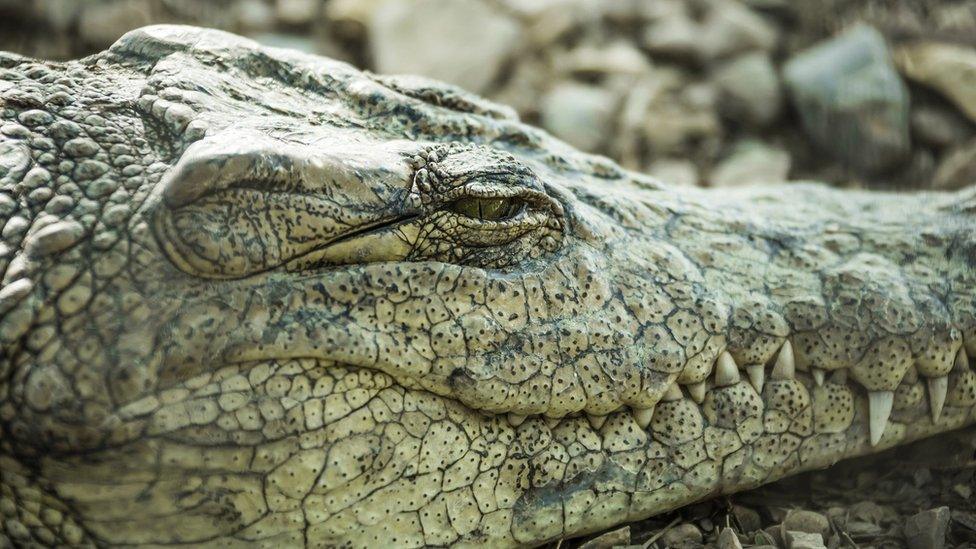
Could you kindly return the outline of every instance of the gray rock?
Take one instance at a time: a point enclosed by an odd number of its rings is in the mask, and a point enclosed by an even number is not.
[[[830,525],[827,517],[819,513],[805,510],[790,510],[782,524],[784,531],[796,531],[810,533],[816,533],[825,536],[829,533]]]
[[[647,172],[654,177],[667,183],[686,186],[693,186],[698,184],[699,180],[699,175],[696,166],[691,162],[686,160],[666,159],[662,159],[652,163],[647,169]]]
[[[748,125],[763,126],[775,120],[780,110],[782,100],[779,79],[768,53],[758,52],[740,56],[720,68],[715,75],[714,79],[719,91],[718,104],[719,110],[725,117]]]
[[[761,518],[758,512],[751,508],[741,505],[733,505],[732,512],[743,532],[753,532],[761,529],[762,525]]]
[[[824,541],[822,535],[814,533],[791,531],[785,531],[784,536],[787,549],[825,549]]]
[[[959,146],[947,154],[941,161],[935,173],[932,184],[932,188],[948,190],[961,188],[976,183],[976,139]]]
[[[588,151],[595,151],[608,139],[613,125],[613,121],[619,99],[614,93],[599,87],[571,82],[556,84],[543,98],[541,104],[541,113],[542,125],[556,136],[579,148]]]
[[[100,46],[111,44],[123,34],[130,30],[153,22],[152,2],[148,0],[123,0],[125,1],[105,3],[103,2],[85,3],[85,9],[79,14],[78,27],[79,36],[87,43]]]
[[[494,81],[503,63],[517,49],[520,33],[519,25],[512,19],[478,0],[389,0],[375,10],[369,24],[370,43],[377,71],[383,73],[414,73],[453,83],[474,92],[485,92]]]
[[[914,134],[920,141],[937,148],[944,148],[954,146],[964,142],[975,134],[973,125],[950,109],[934,105],[921,105],[913,108],[911,115],[911,126]]]
[[[895,69],[883,37],[874,28],[859,25],[839,36],[795,56],[784,67],[784,78],[805,130],[818,145],[837,159],[855,168],[870,172],[880,172],[898,165],[906,159],[910,150],[908,92]]]
[[[666,547],[680,547],[701,544],[703,538],[701,533],[697,527],[691,523],[684,523],[676,525],[672,528],[667,530],[660,538],[661,543]]]
[[[921,42],[904,46],[898,50],[896,58],[900,69],[909,78],[938,91],[950,100],[972,120],[976,123],[976,49],[956,45],[930,42]]]
[[[309,23],[318,16],[322,4],[320,0],[276,0],[275,12],[278,20],[289,25],[304,25]]]
[[[716,543],[717,549],[742,549],[742,545],[736,534],[732,528],[726,527],[721,530]]]
[[[779,183],[786,180],[791,166],[791,158],[788,152],[757,142],[742,144],[727,158],[719,163],[713,170],[709,179],[712,186],[719,187],[730,187],[763,184]]]
[[[778,42],[778,33],[775,27],[759,15],[736,0],[712,0],[698,37],[702,57],[706,60],[720,59],[745,51],[756,50],[771,51]]]
[[[950,511],[948,507],[940,507],[918,513],[905,520],[904,531],[907,544],[910,549],[942,549],[945,545],[947,529],[950,517]]]

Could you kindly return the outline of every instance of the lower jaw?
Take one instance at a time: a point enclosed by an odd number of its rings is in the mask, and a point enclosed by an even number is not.
[[[472,411],[456,401],[397,386],[386,374],[305,360],[252,363],[223,368],[174,391],[155,396],[156,406],[135,406],[120,419],[142,435],[123,446],[83,455],[44,460],[40,471],[59,495],[68,500],[91,532],[107,542],[129,544],[229,540],[286,543],[290,540],[359,545],[386,543],[402,546],[476,542],[502,546],[534,544],[594,531],[673,509],[717,494],[733,492],[974,422],[973,403],[948,403],[935,423],[923,393],[910,390],[898,401],[878,445],[870,444],[868,394],[849,384],[826,382],[822,386],[801,372],[794,379],[767,381],[760,394],[748,381],[710,389],[700,405],[687,395],[658,404],[646,426],[627,409],[610,414],[595,424],[585,416],[554,419],[531,417],[512,423],[510,417]]]

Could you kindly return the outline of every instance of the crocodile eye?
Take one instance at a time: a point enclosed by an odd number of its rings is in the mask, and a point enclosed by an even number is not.
[[[502,221],[510,219],[522,213],[526,206],[525,202],[517,198],[509,197],[465,197],[454,201],[447,205],[447,209],[455,213],[475,219],[486,221]]]

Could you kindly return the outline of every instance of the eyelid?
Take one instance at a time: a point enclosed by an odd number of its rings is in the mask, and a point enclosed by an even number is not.
[[[277,185],[296,180],[298,160],[279,142],[274,142],[264,136],[249,136],[230,143],[225,140],[196,142],[187,149],[174,167],[161,180],[162,197],[167,206],[173,208],[184,206],[210,194],[231,188],[241,181],[259,181]]]

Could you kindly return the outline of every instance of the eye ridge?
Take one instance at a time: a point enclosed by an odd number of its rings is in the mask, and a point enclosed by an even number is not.
[[[528,206],[527,202],[516,196],[503,197],[479,196],[472,196],[468,195],[457,199],[447,204],[445,208],[454,213],[478,220],[496,222],[510,220],[522,214]]]

